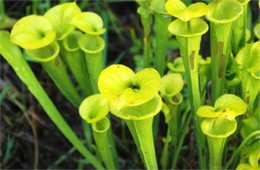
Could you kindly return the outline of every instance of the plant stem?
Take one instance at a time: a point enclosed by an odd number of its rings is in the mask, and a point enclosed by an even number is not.
[[[172,119],[168,125],[166,137],[163,139],[165,140],[164,143],[162,154],[161,160],[160,160],[162,168],[162,169],[166,169],[168,167],[169,157],[169,148],[172,149],[170,146],[171,146],[171,141],[173,140],[172,135],[172,128],[173,122]]]
[[[103,69],[104,68],[104,64],[102,54],[102,50],[103,50],[105,46],[105,42],[104,41],[101,37],[97,36],[90,35],[84,34],[79,40],[79,45],[82,51],[83,50],[85,54],[85,59],[89,75],[92,87],[94,93],[98,93],[99,92],[97,84],[98,79],[99,75]]]
[[[67,99],[77,108],[79,105],[81,101],[81,97],[78,94],[67,73],[65,66],[63,62],[58,55],[55,59],[47,62],[43,62],[41,63],[43,67],[48,74]]]
[[[141,15],[141,19],[144,30],[144,36],[143,40],[144,46],[144,68],[150,67],[152,58],[151,47],[151,31],[152,19],[152,15],[144,16]]]
[[[88,69],[88,70],[91,81],[92,86],[94,93],[97,93],[99,91],[97,85],[97,83],[99,75],[103,69],[104,68],[102,56],[102,52],[100,52],[95,54],[85,53],[86,64]]]
[[[0,0],[0,17],[2,21],[4,20],[5,16],[5,8],[3,0]]]
[[[209,151],[210,157],[209,168],[212,170],[219,170],[221,169],[222,159],[223,151],[225,146],[226,138],[213,138],[208,136],[207,138],[208,140]]]
[[[158,169],[157,163],[154,146],[153,138],[152,127],[153,117],[150,118],[142,120],[126,120],[127,125],[133,137],[137,147],[142,159],[145,166],[148,170],[153,169]]]
[[[232,155],[228,162],[226,164],[224,169],[228,169],[231,164],[234,160],[240,151],[250,139],[256,136],[260,136],[260,131],[258,130],[259,131],[255,131],[253,132],[244,139],[243,141]]]
[[[112,150],[116,148],[112,145],[114,144],[109,136],[111,135],[109,132],[110,126],[110,122],[108,118],[106,117],[104,117],[104,118],[92,124],[93,135],[99,152],[106,166],[106,168],[111,169],[117,169],[118,167],[117,162],[116,164],[117,157],[113,151]]]
[[[193,118],[195,129],[196,142],[197,142],[199,156],[200,168],[206,168],[206,154],[205,137],[202,133],[200,127],[201,120],[196,114],[196,112],[200,105],[201,105],[199,81],[198,68],[198,55],[200,47],[201,38],[201,34],[200,36],[186,37],[176,36],[177,39],[179,43],[181,54],[183,61],[185,69],[185,74],[187,78],[187,80],[189,95],[192,110]]]
[[[63,39],[63,43],[61,46],[61,52],[62,56],[65,60],[71,71],[73,75],[79,84],[80,87],[83,91],[86,97],[93,93],[92,90],[91,83],[89,79],[87,67],[85,61],[84,55],[81,50],[80,52],[78,45],[76,48],[73,48],[69,45],[73,43],[76,44],[77,44],[77,39],[76,34],[73,38],[76,40],[74,42],[72,38],[71,39],[67,39],[77,33],[73,33],[75,34],[68,35],[70,36],[64,40]]]
[[[156,13],[155,14],[155,32],[156,36],[155,37],[156,41],[155,52],[155,60],[154,64],[155,68],[160,74],[162,77],[163,75],[165,70],[166,64],[166,52],[168,44],[169,33],[168,32],[168,26],[170,22],[171,18],[170,17],[166,17],[164,14]]]
[[[184,123],[183,129],[178,142],[178,145],[175,151],[173,156],[173,160],[172,164],[171,169],[175,169],[177,164],[177,159],[178,161],[179,154],[181,150],[181,148],[183,144],[185,137],[187,133],[188,128],[192,117],[191,114],[190,114],[187,119],[185,125]]]

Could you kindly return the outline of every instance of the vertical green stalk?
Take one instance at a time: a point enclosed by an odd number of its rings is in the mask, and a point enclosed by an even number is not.
[[[164,6],[165,4],[165,0],[153,0],[151,3],[151,7],[154,12],[155,20],[155,26],[154,24],[155,32],[155,54],[154,65],[155,69],[159,72],[161,76],[163,75],[165,70],[166,64],[166,52],[168,44],[169,34],[168,30],[168,26],[171,20],[171,18],[167,13],[165,10]]]
[[[79,113],[82,118],[83,119],[92,126],[92,130],[94,138],[97,148],[97,153],[101,158],[105,164],[107,169],[117,169],[118,167],[117,156],[114,144],[112,131],[111,128],[109,119],[105,116],[109,113],[109,105],[108,101],[104,98],[102,94],[94,94],[84,99],[79,108]]]
[[[136,0],[139,5],[140,5],[137,11],[140,14],[142,26],[143,26],[144,34],[143,43],[144,49],[143,53],[144,57],[144,68],[150,67],[152,58],[151,45],[151,36],[152,18],[152,12],[150,8],[151,2],[151,0]]]
[[[5,15],[5,8],[3,0],[0,0],[0,17],[2,21],[3,19],[4,21]],[[3,21],[0,22],[1,23]]]
[[[232,25],[235,20],[242,14],[243,10],[242,5],[238,1],[234,0],[226,0],[224,1],[215,1],[209,4],[210,8],[209,13],[208,11],[207,17],[210,22],[210,30],[211,54],[212,60],[211,64],[212,90],[212,98],[211,102],[214,103],[216,99],[220,96],[226,92],[224,88],[225,84],[225,74],[229,56],[231,51],[231,47]],[[223,11],[227,11],[229,13],[223,13]]]
[[[67,73],[66,68],[63,62],[58,54],[59,52],[59,46],[57,42],[54,42],[54,43],[48,46],[41,48],[33,50],[26,50],[26,53],[31,57],[42,64],[43,67],[54,82],[68,100],[76,107],[78,107],[81,101],[81,98],[77,92],[69,77]]]
[[[176,36],[177,40],[179,43],[182,58],[183,58],[184,67],[185,69],[185,73],[187,80],[189,95],[190,100],[192,108],[193,118],[195,129],[196,140],[198,148],[199,158],[201,168],[205,168],[206,166],[206,149],[205,142],[206,144],[205,138],[201,131],[199,126],[201,121],[199,117],[195,114],[197,110],[201,104],[200,93],[199,81],[198,68],[198,55],[200,47],[201,38],[201,34],[200,36],[186,37]]]
[[[208,142],[209,150],[209,168],[212,170],[219,170],[221,169],[222,157],[225,144],[226,138],[213,138],[208,136],[207,138]]]
[[[168,31],[175,35],[180,47],[180,51],[183,61],[185,70],[185,74],[187,79],[188,89],[191,105],[195,130],[196,142],[197,142],[199,157],[200,164],[200,168],[206,168],[206,160],[207,152],[205,144],[205,138],[201,131],[199,126],[201,121],[196,114],[196,112],[199,107],[201,103],[200,89],[199,85],[198,62],[198,55],[200,48],[200,44],[202,35],[206,33],[208,29],[208,26],[206,22],[199,18],[195,18],[188,21],[184,22],[178,19],[169,24]]]
[[[97,83],[99,75],[103,69],[104,68],[104,64],[102,56],[102,50],[104,49],[105,45],[105,44],[104,40],[100,37],[95,35],[91,35],[85,34],[86,35],[82,35],[79,40],[79,45],[82,51],[84,51],[85,55],[85,59],[91,82],[92,88],[94,93],[96,93],[99,91],[97,85]]]
[[[169,34],[167,30],[169,24],[171,20],[171,18],[165,14],[155,13],[155,31],[156,35],[155,37],[156,41],[155,52],[155,61],[154,63],[155,69],[160,73],[161,77],[164,73],[166,65],[166,52],[168,44],[168,40]]]
[[[232,50],[234,55],[238,53],[239,49],[240,49],[245,46],[246,42],[246,33],[247,27],[248,13],[247,8],[248,10],[248,2],[251,0],[243,0],[241,1],[240,1],[243,7],[243,12],[241,16],[235,21],[234,22],[234,29],[232,31]]]
[[[29,90],[36,98],[39,102],[50,118],[58,128],[63,134],[72,144],[95,168],[100,169],[104,169],[102,165],[86,148],[67,123],[63,118],[57,109],[43,89],[42,87],[36,78],[27,62],[25,60],[19,48],[13,44],[9,42],[10,36],[8,32],[2,31],[0,34],[1,39],[0,40],[0,53],[7,61],[12,67],[18,76],[24,84],[26,84]]]
[[[130,131],[133,137],[138,149],[142,159],[147,169],[158,169],[157,163],[154,146],[153,138],[152,127],[153,117],[150,118],[142,120],[125,120]]]
[[[92,94],[91,84],[89,79],[88,72],[84,56],[84,53],[79,49],[78,42],[79,36],[81,36],[81,33],[77,31],[74,31],[66,37],[63,41],[63,47],[65,47],[61,49],[62,56],[65,60],[69,67],[73,75],[79,84],[80,87],[83,91],[85,95],[86,96],[90,96],[88,95]]]
[[[117,157],[113,151],[113,143],[111,140],[109,132],[111,130],[110,126],[110,122],[108,118],[106,117],[104,117],[104,118],[92,124],[93,135],[99,152],[106,166],[106,168],[111,169],[117,169],[118,167]]]
[[[167,128],[167,132],[166,136],[163,140],[164,143],[163,148],[161,160],[160,160],[162,168],[165,169],[168,167],[171,150],[174,149],[173,151],[175,152],[179,140],[178,131],[179,120],[178,119],[178,107],[177,105],[173,105],[169,103],[167,103],[167,105],[169,108],[169,113],[170,117],[171,117],[169,121],[166,121],[168,127]],[[169,152],[170,150],[170,154]],[[167,120],[167,117],[166,118]]]

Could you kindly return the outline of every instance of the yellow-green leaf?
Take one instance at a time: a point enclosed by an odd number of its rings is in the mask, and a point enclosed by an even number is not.
[[[169,24],[168,28],[169,32],[173,34],[178,36],[189,37],[198,36],[203,34],[207,32],[208,28],[208,26],[206,22],[199,18],[196,18],[192,19],[188,22],[183,22],[182,20],[178,19],[175,20]]]
[[[136,106],[144,103],[152,99],[158,93],[160,86],[160,76],[158,72],[154,69],[145,69],[135,74],[132,70],[127,67],[123,65],[112,65],[102,71],[99,78],[98,85],[100,92],[118,109],[122,108],[126,106]]]
[[[237,127],[237,123],[236,120],[230,120],[220,117],[218,118],[212,118],[204,119],[201,124],[201,128],[203,133],[208,136],[210,137],[217,138],[225,138],[229,136],[234,133]]]
[[[240,16],[241,16],[243,12],[243,8],[241,4],[241,3],[236,0],[222,0],[220,1],[212,1],[209,5],[209,10],[206,16],[209,21],[216,23],[227,23],[231,22],[235,20]]]
[[[214,105],[214,107],[217,111],[219,110],[223,112],[226,110],[226,112],[230,112],[230,114],[234,114],[234,117],[238,116],[246,112],[247,108],[247,106],[245,102],[240,98],[232,94],[226,94],[224,95],[223,95],[217,99]]]
[[[47,19],[42,16],[34,15],[31,15],[24,17],[17,21],[14,26],[11,32],[11,36],[10,38],[12,42],[20,46],[25,49],[35,49],[44,47],[50,44],[55,40],[56,36],[56,34],[51,24]]]
[[[65,3],[58,5],[55,6],[48,10],[44,15],[51,23],[56,32],[57,36],[57,39],[60,40],[64,39],[67,35],[73,31],[75,27],[71,24],[73,17],[81,13],[80,9],[77,5],[76,2],[71,2],[69,3]]]
[[[29,49],[25,50],[26,54],[33,59],[39,62],[47,62],[55,59],[58,55],[60,51],[60,49],[59,45],[55,40],[53,43],[45,47],[40,48],[36,49],[30,50]]]
[[[187,22],[191,20],[192,18],[196,18],[200,17],[204,15],[208,12],[208,6],[205,4],[201,2],[199,2],[192,4],[187,8],[185,4],[182,1],[178,0],[170,0],[165,4],[165,8],[168,13],[173,16],[183,21],[183,22]]]
[[[102,119],[108,114],[109,110],[109,104],[102,94],[94,94],[96,95],[92,95],[83,100],[81,104],[80,103],[79,112],[81,117],[89,123],[94,123]]]
[[[72,23],[74,25],[79,29],[84,32],[91,35],[100,35],[104,33],[107,30],[103,28],[103,21],[101,17],[97,14],[93,12],[84,12],[77,15],[73,18]]]
[[[140,105],[136,106],[125,107],[118,110],[116,107],[114,107],[113,103],[110,103],[110,109],[111,113],[120,118],[127,120],[143,120],[154,116],[159,113],[162,107],[162,101],[160,96],[158,95],[155,96],[155,97],[147,102]]]
[[[101,52],[104,48],[105,47],[105,43],[104,38],[103,40],[100,36],[94,35],[85,34],[83,35],[79,38],[79,39],[78,43],[80,47],[81,50],[87,53],[91,53],[90,54]]]
[[[177,18],[182,19],[184,15],[183,16],[183,12],[188,8],[186,6],[182,1],[178,0],[168,0],[165,5],[165,8],[168,13],[173,16]]]
[[[135,74],[131,69],[123,65],[111,65],[102,71],[99,77],[98,84],[98,86],[100,91],[105,97],[110,102],[117,101],[127,88],[132,84],[134,80]]]
[[[255,35],[259,40],[260,38],[260,23],[259,23],[254,26],[254,30],[253,30]],[[260,1],[259,0],[259,2],[260,2]]]
[[[172,73],[164,76],[161,81],[161,86],[160,91],[162,96],[172,97],[173,96],[177,95],[182,89],[184,85],[184,82],[182,77],[181,74],[177,73]]]

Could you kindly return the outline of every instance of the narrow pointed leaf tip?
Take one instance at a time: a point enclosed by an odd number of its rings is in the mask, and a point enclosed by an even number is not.
[[[184,82],[182,78],[181,74],[177,73],[172,73],[164,76],[161,81],[161,89],[160,87],[161,96],[165,96],[170,97],[177,95],[182,89],[184,85]]]
[[[56,6],[48,10],[44,15],[50,22],[55,30],[57,35],[57,39],[60,40],[64,39],[65,37],[75,29],[75,26],[71,24],[73,17],[81,13],[80,9],[77,5],[76,2],[72,2],[68,3],[64,3]]]
[[[183,21],[183,22],[187,22],[191,20],[192,18],[196,18],[206,15],[208,11],[208,7],[206,4],[199,2],[192,4],[188,7],[186,7],[186,6],[182,1],[178,0],[170,0],[166,2],[165,7],[166,11],[171,15]]]
[[[161,81],[159,73],[154,69],[148,68],[141,71],[135,74],[131,69],[123,65],[117,64],[108,67],[102,71],[99,77],[98,84],[99,90],[105,97],[109,102],[113,103],[113,107],[115,107],[117,111],[126,106],[137,106],[147,102],[152,99],[157,95],[160,88],[160,81]]]
[[[93,12],[84,12],[77,15],[73,18],[72,23],[74,25],[79,29],[84,32],[91,35],[100,35],[104,33],[107,30],[103,28],[103,21],[101,17],[97,14]]]
[[[16,22],[12,30],[11,31],[11,38],[10,36],[11,42],[12,42],[16,44],[25,49],[34,49],[41,48],[47,46],[52,43],[55,39],[56,38],[56,34],[51,24],[45,17],[36,15],[31,15],[22,18]]]
[[[216,100],[214,107],[210,106],[202,106],[198,109],[197,113],[200,117],[209,118],[214,118],[221,117],[230,120],[234,120],[235,118],[236,117],[246,112],[247,108],[247,106],[243,100],[236,96],[232,94],[227,94],[223,95]]]
[[[219,1],[214,1],[209,4],[209,10],[206,16],[207,18],[210,22],[219,23],[228,23],[234,21],[240,16],[241,16],[243,12],[243,8],[241,3],[236,0],[223,0]]]
[[[89,123],[94,123],[102,119],[108,114],[109,110],[109,106],[108,102],[104,97],[102,94],[94,94],[96,95],[92,95],[83,100],[81,104],[80,103],[79,112],[81,117]]]

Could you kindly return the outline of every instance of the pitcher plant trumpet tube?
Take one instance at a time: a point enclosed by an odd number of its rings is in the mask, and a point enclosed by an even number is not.
[[[243,48],[240,50],[235,59],[236,62],[239,66],[239,73],[240,71],[242,82],[241,80],[242,94],[244,100],[249,106],[248,110],[252,113],[253,111],[254,105],[256,98],[260,91],[260,75],[259,77],[260,69],[260,41],[258,41],[252,44],[248,44]]]
[[[104,65],[102,55],[102,50],[103,50],[105,46],[105,42],[100,36],[92,35],[85,34],[80,37],[79,42],[78,41],[81,50],[84,51],[86,64],[88,69],[88,71],[92,86],[92,88],[95,93],[98,92],[97,82],[100,74],[104,67]]]
[[[165,121],[168,127],[167,128],[167,133],[165,138],[164,139],[164,143],[161,160],[160,160],[162,168],[164,169],[168,167],[169,158],[170,154],[169,152],[170,148],[172,148],[173,145],[174,151],[176,150],[178,141],[179,141],[178,128],[180,126],[179,119],[178,110],[178,106],[182,103],[183,99],[183,97],[181,93],[180,93],[184,85],[184,82],[180,73],[170,73],[162,77],[161,83],[160,94],[164,100],[164,102],[162,108],[162,112],[164,113]]]
[[[145,69],[135,74],[131,69],[123,65],[112,65],[103,70],[99,78],[98,85],[100,91],[109,102],[110,108],[111,113],[125,121],[132,135],[141,157],[144,164],[147,169],[158,169],[154,146],[152,128],[153,117],[160,112],[162,106],[162,102],[161,98],[158,94],[160,86],[160,75],[156,70],[152,69]]]
[[[103,50],[105,46],[105,41],[99,36],[102,34],[107,30],[103,27],[103,22],[100,16],[93,12],[83,12],[73,18],[72,24],[85,33],[87,33],[81,36],[78,42],[79,45],[81,50],[84,51],[85,55],[85,59],[88,70],[89,75],[94,93],[98,92],[97,82],[100,72],[102,71],[104,67],[104,63],[102,55],[102,50]]]
[[[209,168],[212,169],[221,169],[222,165],[222,156],[226,141],[227,137],[234,133],[237,128],[237,122],[235,118],[245,113],[247,109],[247,106],[242,99],[232,94],[225,94],[218,98],[215,103],[214,107],[210,106],[202,106],[197,110],[197,115],[205,119],[201,122],[201,128],[203,132],[207,137],[209,149],[209,157],[210,155]]]
[[[224,84],[225,86],[225,77],[228,60],[231,51],[232,23],[236,20],[241,16],[243,12],[243,8],[240,2],[236,0],[225,0],[221,1],[214,1],[209,4],[209,11],[206,16],[210,23],[210,48],[212,60],[211,64],[212,92],[211,91],[212,99],[212,103],[214,103],[216,99],[225,93]]]
[[[151,4],[151,7],[154,12],[155,20],[155,35],[156,33],[155,40],[155,50],[154,67],[160,74],[161,76],[164,75],[166,64],[166,51],[167,51],[169,35],[168,30],[168,24],[170,23],[171,19],[171,17],[169,16],[164,8],[165,2],[165,0],[153,0]]]
[[[242,16],[241,14],[235,22],[234,20],[234,26],[232,30],[232,39],[231,41],[233,54],[237,54],[240,49],[244,46],[245,46],[246,42],[246,33],[247,29],[248,11],[248,3],[251,1],[249,0],[239,0],[243,8],[243,11]]]
[[[24,58],[21,51],[17,46],[10,42],[10,34],[6,31],[0,31],[0,53],[12,67],[17,75],[39,102],[48,116],[62,133],[75,148],[97,169],[105,169],[97,158],[93,155],[87,149],[73,131],[64,119],[50,99],[36,78],[30,67]]]
[[[152,56],[151,45],[152,43],[151,38],[152,20],[153,14],[151,8],[150,10],[151,2],[150,0],[136,0],[136,1],[139,5],[137,12],[140,16],[141,17],[141,21],[143,28],[144,32],[142,33],[144,34],[143,43],[144,48],[143,49],[143,54],[144,60],[143,58],[144,64],[144,68],[150,67],[151,66]]]
[[[59,54],[60,48],[57,42],[55,41],[56,33],[51,29],[52,27],[50,23],[47,19],[42,16],[30,15],[32,16],[27,16],[19,20],[14,26],[11,32],[11,41],[16,44],[24,48],[26,52],[30,57],[36,61],[40,62],[41,64],[54,82],[68,100],[76,107],[78,107],[81,101],[81,98],[77,92],[69,77],[67,73],[66,68],[62,60],[60,59]],[[37,24],[33,23],[37,20]]]
[[[65,38],[62,42],[62,51],[61,49],[62,56],[65,60],[71,71],[73,75],[79,84],[80,87],[83,91],[86,97],[93,93],[91,83],[89,79],[89,76],[85,60],[84,54],[80,49],[78,43],[78,41],[82,33],[78,31],[74,31]]]
[[[170,23],[168,27],[169,32],[175,35],[180,47],[180,52],[182,57],[188,84],[189,96],[192,108],[194,124],[195,124],[195,132],[198,149],[199,155],[200,164],[200,168],[206,168],[206,150],[205,141],[204,137],[199,128],[200,120],[198,116],[196,115],[196,111],[199,107],[201,105],[200,96],[199,76],[198,71],[198,56],[200,48],[200,44],[202,35],[208,31],[208,26],[206,22],[199,18],[204,15],[208,12],[208,8],[206,4],[202,3],[195,3],[187,7],[184,3],[179,0],[168,0],[165,6],[166,11],[171,15],[178,18]]]
[[[79,111],[80,115],[86,122],[91,124],[94,138],[97,146],[98,152],[100,154],[103,161],[108,169],[117,169],[118,167],[117,156],[112,136],[110,136],[111,129],[110,124],[110,120],[106,117],[109,111],[109,106],[108,101],[104,98],[102,94],[95,94],[86,98],[81,104],[79,108]]]
[[[65,3],[55,6],[47,11],[44,15],[44,17],[48,19],[56,33],[57,39],[58,40],[62,40],[66,38],[75,28],[75,27],[72,23],[74,16],[78,15],[81,13],[80,9],[77,5],[75,1],[73,2]]]

